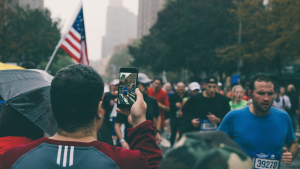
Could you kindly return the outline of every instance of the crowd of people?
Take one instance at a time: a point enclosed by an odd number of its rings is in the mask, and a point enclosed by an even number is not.
[[[233,86],[230,92],[224,92],[217,77],[210,75],[205,78],[202,86],[197,82],[193,82],[187,85],[180,81],[173,86],[169,83],[163,84],[163,80],[157,77],[152,80],[145,73],[139,73],[135,90],[136,100],[130,111],[117,109],[117,99],[119,84],[118,78],[110,82],[110,92],[104,93],[104,83],[100,75],[89,66],[77,64],[69,66],[60,70],[51,81],[50,92],[50,99],[52,112],[57,124],[57,130],[53,136],[45,137],[47,133],[38,127],[33,119],[28,119],[4,101],[1,101],[3,109],[0,121],[0,169],[13,168],[59,168],[63,167],[84,168],[170,168],[205,168],[209,169],[218,168],[247,168],[279,169],[280,163],[291,164],[298,152],[298,143],[295,136],[297,128],[297,117],[299,113],[299,96],[292,84],[288,85],[286,93],[284,87],[277,86],[268,75],[256,74],[249,82],[249,91],[240,85]],[[169,152],[163,157],[159,146],[164,131],[171,144]],[[105,141],[99,137],[100,130],[107,130],[109,134],[101,137],[110,137],[113,142]]]

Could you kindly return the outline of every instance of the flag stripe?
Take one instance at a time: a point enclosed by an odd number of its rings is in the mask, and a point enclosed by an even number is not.
[[[71,44],[75,47],[74,48],[76,47],[80,52],[81,47],[80,44],[80,40],[79,42],[74,39],[69,33],[66,37],[65,41],[66,39],[66,41],[69,40],[69,44]]]
[[[76,57],[79,59],[80,57],[80,50],[79,52],[74,49],[69,43],[66,42],[68,41],[65,41],[61,44],[63,45]]]
[[[78,38],[80,43],[81,37],[80,33],[76,31],[72,26],[69,32],[73,32],[71,33],[77,38],[77,40]]]
[[[67,158],[68,146],[65,146],[64,153],[63,163],[63,167],[66,167],[67,162]]]
[[[71,57],[79,63],[80,62],[79,58],[74,55],[73,54],[73,53],[69,51],[67,47],[63,45],[61,45],[61,48],[65,50]]]
[[[80,43],[80,39],[79,39],[71,32],[69,32],[69,35],[73,37],[74,40],[78,43]]]
[[[80,53],[81,50],[81,46],[77,47],[79,46],[75,46],[74,42],[73,44],[69,39],[66,39],[64,43],[66,43],[70,45],[73,49],[79,53]],[[77,42],[76,45],[78,45]]]
[[[87,57],[86,42],[84,41],[82,41],[81,45],[82,51],[81,56],[82,54],[81,64],[88,65],[89,65],[89,62],[87,58]]]

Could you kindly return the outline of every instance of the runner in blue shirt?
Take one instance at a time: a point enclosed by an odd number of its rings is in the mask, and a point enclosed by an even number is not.
[[[279,110],[273,107],[271,107],[274,99],[274,85],[269,76],[263,74],[259,74],[251,78],[249,94],[252,97],[253,105],[241,109],[230,111],[225,117],[217,130],[223,131],[231,137],[253,160],[254,169],[279,169],[281,159],[285,164],[291,164],[292,161],[296,156],[298,152],[298,144],[295,138],[290,117],[285,111]],[[283,148],[284,144],[286,144],[287,148]]]

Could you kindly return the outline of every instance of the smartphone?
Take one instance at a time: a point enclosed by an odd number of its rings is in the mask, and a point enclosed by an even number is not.
[[[119,75],[119,82],[117,107],[120,109],[130,109],[136,100],[135,90],[137,86],[138,73],[138,69],[136,68],[120,68]]]

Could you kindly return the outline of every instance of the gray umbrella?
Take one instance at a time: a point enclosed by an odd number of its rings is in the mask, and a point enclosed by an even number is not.
[[[57,128],[57,124],[50,107],[50,87],[53,77],[46,72],[41,70],[31,69],[25,70],[0,70],[0,94],[7,103],[30,120],[47,133],[51,136],[55,134]]]

